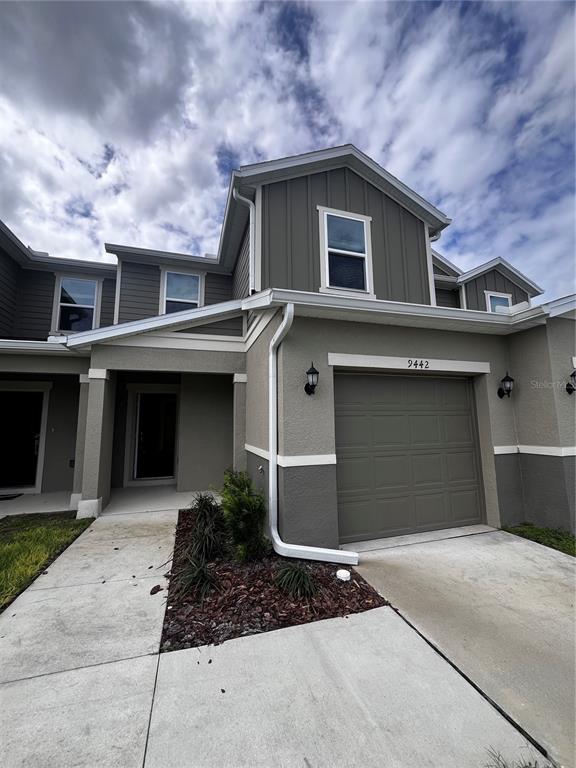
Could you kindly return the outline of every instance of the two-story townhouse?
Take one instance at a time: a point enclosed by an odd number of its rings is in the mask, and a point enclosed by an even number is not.
[[[270,533],[278,553],[353,563],[355,541],[482,523],[496,526],[525,520],[574,529],[575,399],[566,388],[575,364],[575,296],[530,306],[542,290],[501,257],[464,273],[432,247],[451,219],[351,145],[341,147],[244,167],[232,174],[217,255],[200,257],[107,244],[117,265],[49,258],[28,250],[5,227],[0,231],[2,311],[0,318],[0,407],[4,429],[0,484],[3,495],[67,489],[80,516],[98,515],[114,488],[169,484],[185,492],[220,485],[225,468],[247,469],[268,500]],[[44,303],[43,322],[28,320],[34,306]]]

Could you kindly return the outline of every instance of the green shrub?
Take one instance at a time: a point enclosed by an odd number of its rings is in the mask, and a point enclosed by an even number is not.
[[[281,568],[275,578],[276,585],[292,597],[303,598],[309,598],[315,595],[317,590],[317,586],[313,574],[308,566],[300,562],[294,562],[286,565]]]
[[[237,472],[229,470],[225,473],[224,484],[221,492],[224,517],[233,541],[236,556],[238,560],[245,561],[261,559],[266,553],[268,548],[263,532],[263,528],[266,515],[266,508],[263,496],[254,490],[249,475],[244,472]]]
[[[173,581],[175,585],[175,594],[179,597],[186,595],[194,591],[196,595],[202,602],[212,590],[219,588],[218,580],[213,570],[213,567],[204,560],[195,558],[191,554],[187,553],[184,558],[185,562],[181,568],[173,574]]]
[[[194,516],[194,526],[191,537],[191,541],[188,552],[193,559],[210,561],[223,556],[227,548],[227,530],[222,509],[211,494],[198,493],[195,497],[190,509]]]

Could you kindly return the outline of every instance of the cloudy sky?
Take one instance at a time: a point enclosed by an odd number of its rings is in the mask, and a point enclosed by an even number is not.
[[[546,299],[574,291],[575,216],[574,151],[574,4],[554,1],[477,3],[243,3],[0,2],[0,216],[25,243],[56,256],[104,258],[104,241],[199,254],[216,251],[230,170],[237,165],[352,142],[454,219],[438,245],[444,254],[466,269],[496,256],[504,256],[546,288]]]

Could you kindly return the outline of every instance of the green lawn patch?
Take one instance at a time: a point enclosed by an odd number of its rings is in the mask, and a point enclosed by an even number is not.
[[[9,516],[0,519],[0,612],[21,592],[81,533],[92,523],[92,519],[75,520],[75,512],[68,513]]]
[[[528,523],[511,527],[505,527],[501,530],[529,539],[572,556],[576,556],[576,537],[568,532],[557,529],[539,527]]]

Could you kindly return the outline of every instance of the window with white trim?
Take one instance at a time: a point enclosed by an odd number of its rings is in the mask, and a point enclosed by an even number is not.
[[[373,295],[370,234],[370,218],[329,209],[320,208],[321,223],[322,273],[322,289]]]
[[[197,308],[201,305],[201,275],[195,274],[172,271],[166,271],[164,274],[164,303],[163,312],[166,314]]]
[[[503,309],[508,309],[512,304],[512,298],[511,294],[492,292],[487,291],[486,296],[487,310],[493,313],[497,313]]]
[[[59,288],[57,322],[57,330],[62,331],[78,332],[90,330],[96,326],[96,312],[98,297],[98,281],[94,280],[69,277],[61,277],[59,283]]]

